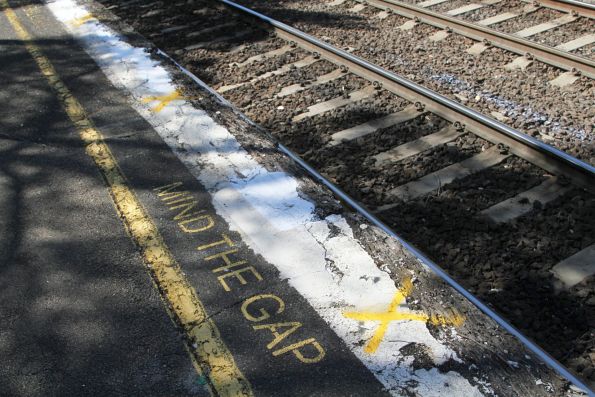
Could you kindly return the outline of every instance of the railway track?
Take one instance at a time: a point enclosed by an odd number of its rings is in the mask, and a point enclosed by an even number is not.
[[[595,340],[593,329],[595,234],[594,167],[555,148],[343,50],[230,1],[166,5],[161,2],[136,7],[138,2],[103,1],[115,12],[130,20],[141,33],[154,39],[161,48],[181,58],[182,63],[310,163],[312,167],[376,213],[377,217],[423,250],[461,284],[508,318],[511,322],[588,383],[593,382],[592,359]],[[242,14],[231,15],[229,7]],[[138,19],[138,7],[145,19]]]
[[[567,71],[567,73],[557,77],[553,84],[568,84],[577,80],[579,73],[595,79],[595,61],[570,52],[593,45],[595,41],[595,31],[583,34],[553,47],[531,40],[532,37],[576,21],[581,17],[591,21],[595,17],[595,7],[585,4],[550,2],[536,3],[528,3],[523,7],[512,10],[502,10],[494,15],[472,21],[465,20],[465,15],[478,10],[486,11],[501,4],[502,0],[487,0],[482,2],[467,4],[463,6],[449,5],[450,1],[438,0],[430,0],[415,4],[392,0],[357,0],[363,7],[368,6],[375,7],[385,12],[377,17],[389,16],[387,12],[393,12],[410,20],[401,25],[400,29],[411,29],[418,23],[427,24],[442,30],[434,35],[434,40],[442,40],[452,33],[460,34],[477,42],[467,49],[470,54],[479,55],[492,45],[521,55],[506,67],[525,67],[534,60],[540,61]],[[508,20],[529,15],[543,7],[549,7],[564,11],[564,15],[519,30],[513,33],[507,33],[491,28]],[[431,7],[440,5],[444,8],[443,12],[432,11]],[[338,0],[329,4],[336,6],[343,4],[346,0]],[[365,8],[357,7],[353,11],[360,12]]]
[[[554,67],[494,46],[487,47],[478,41],[400,16],[352,1],[333,6],[333,2],[321,1],[310,2],[305,6],[297,1],[287,0],[269,3],[253,0],[243,0],[244,4],[318,37],[328,37],[328,41],[336,47],[354,49],[353,53],[382,67],[415,81],[422,81],[425,86],[463,104],[507,123],[515,128],[595,165],[595,151],[593,147],[592,128],[595,118],[595,108],[593,82],[590,78]],[[530,38],[554,45],[573,39],[593,30],[591,20],[581,19]],[[503,22],[507,31],[515,32],[548,20],[560,14],[552,10],[541,8],[525,16],[521,15]],[[517,0],[508,0],[471,12],[474,19],[488,17],[526,4]],[[457,3],[445,2],[434,7],[454,7]],[[592,53],[593,45],[576,49]]]

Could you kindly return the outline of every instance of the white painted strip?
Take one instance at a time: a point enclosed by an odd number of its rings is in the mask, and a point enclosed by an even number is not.
[[[552,270],[555,277],[562,282],[563,286],[568,289],[579,283],[588,277],[595,274],[595,243],[566,259],[555,265]]]
[[[414,105],[410,105],[403,110],[378,119],[372,120],[354,127],[337,132],[332,135],[332,139],[328,144],[328,146],[335,146],[340,144],[345,141],[353,140],[370,134],[382,129],[396,125],[412,119],[422,114]]]
[[[469,12],[485,7],[487,5],[483,4],[472,3],[467,5],[450,10],[446,12],[446,14],[451,16],[455,16]]]
[[[370,310],[383,311],[398,291],[390,275],[380,269],[354,236],[351,228],[342,216],[334,215],[320,218],[311,202],[298,188],[300,182],[293,176],[281,171],[269,171],[247,153],[228,130],[214,121],[209,114],[186,101],[176,101],[157,113],[141,102],[144,97],[169,95],[178,88],[165,68],[151,57],[147,49],[131,47],[107,27],[96,21],[77,26],[67,23],[89,12],[71,0],[57,0],[47,5],[58,19],[77,37],[114,85],[131,93],[132,105],[151,125],[211,195],[213,204],[217,211],[242,238],[255,254],[277,267],[280,278],[284,279],[302,295],[350,349],[393,395],[456,396],[482,396],[481,392],[456,371],[437,368],[452,359],[465,365],[454,351],[434,337],[422,321],[392,321],[375,354],[365,353],[363,341],[368,341],[376,331],[376,322],[360,322],[345,318],[345,310],[361,311]],[[413,344],[423,347],[428,359],[421,369],[402,348]],[[493,390],[485,383],[480,386],[487,395],[493,395]],[[328,266],[329,261],[343,274],[339,278]],[[401,310],[409,310],[403,302]],[[479,367],[479,380],[483,376]]]
[[[306,66],[311,65],[319,60],[312,56],[308,56],[304,58],[295,62],[284,65],[278,69],[265,73],[254,78],[248,81],[238,83],[229,85],[224,85],[217,89],[217,92],[222,93],[235,89],[248,84],[252,84],[261,80],[275,76],[280,75],[287,73],[294,68],[302,68]]]
[[[501,154],[498,148],[494,146],[479,154],[463,161],[449,166],[427,175],[419,179],[393,189],[388,192],[389,196],[394,197],[406,202],[434,191],[455,180],[460,179],[490,167],[498,164],[511,155],[509,154]],[[380,212],[395,205],[392,204],[378,208]]]
[[[594,43],[595,43],[595,33],[590,33],[573,40],[567,42],[554,47],[560,50],[569,52],[588,45]]]
[[[452,141],[465,134],[466,133],[451,126],[448,126],[435,133],[421,137],[415,140],[398,146],[383,152],[379,153],[373,157],[378,165],[385,163],[401,161],[409,157],[419,154],[436,146],[445,144]]]
[[[267,59],[282,55],[295,49],[291,45],[286,45],[274,50],[273,50],[260,54],[249,57],[245,61],[241,62],[234,62],[229,65],[232,66],[242,67],[258,61],[266,60]]]
[[[294,94],[295,93],[332,81],[345,75],[346,74],[339,69],[333,71],[324,75],[320,76],[314,81],[303,85],[301,84],[295,84],[288,86],[284,87],[277,95],[277,97],[282,97]]]
[[[557,178],[550,177],[542,183],[524,192],[520,193],[513,197],[496,204],[480,212],[496,223],[501,223],[508,222],[521,216],[533,210],[535,202],[538,201],[542,204],[546,204],[558,198],[570,190],[572,186],[563,186],[557,183]]]
[[[328,3],[328,6],[332,7],[341,5],[347,1],[348,0],[333,0],[332,2]]]
[[[486,18],[477,22],[476,23],[483,26],[487,26],[495,24],[514,18],[520,15],[512,12],[506,12],[504,13],[498,14],[498,15]]]
[[[375,89],[371,86],[368,86],[362,89],[352,92],[346,97],[339,97],[323,102],[318,103],[308,107],[306,112],[297,115],[291,120],[294,122],[298,122],[304,119],[318,115],[350,104],[368,98],[374,93]]]
[[[535,35],[542,32],[547,31],[566,24],[575,21],[578,17],[570,14],[566,14],[562,16],[562,17],[530,27],[526,28],[514,33],[514,35],[525,38]]]
[[[436,5],[449,1],[450,0],[428,0],[415,4],[418,6],[424,8],[430,7]]]

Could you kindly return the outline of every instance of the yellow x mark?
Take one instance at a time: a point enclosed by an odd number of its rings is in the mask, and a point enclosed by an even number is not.
[[[171,93],[166,95],[160,96],[150,96],[142,99],[142,103],[148,103],[156,101],[159,103],[151,109],[155,112],[160,112],[166,106],[170,103],[175,100],[183,100],[187,98],[182,95],[177,89]]]
[[[96,20],[96,18],[91,14],[87,14],[83,16],[82,17],[74,19],[70,21],[71,24],[78,27],[91,20]]]
[[[381,322],[372,339],[364,346],[364,351],[369,354],[375,353],[383,339],[389,325],[392,321],[407,320],[429,322],[435,325],[449,325],[460,326],[464,321],[464,317],[455,312],[450,316],[433,315],[431,317],[424,313],[406,312],[399,312],[398,307],[412,291],[413,285],[410,278],[406,278],[403,282],[402,288],[397,291],[386,312],[381,313],[375,312],[348,312],[342,313],[345,317],[360,321],[374,321]]]

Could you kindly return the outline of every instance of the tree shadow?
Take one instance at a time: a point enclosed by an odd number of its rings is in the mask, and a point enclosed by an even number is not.
[[[28,178],[14,170],[24,165],[43,170],[68,173],[75,179],[92,181],[90,185],[105,194],[105,188],[92,168],[71,154],[82,149],[74,138],[44,136],[49,130],[60,129],[59,125],[49,125],[43,115],[29,115],[25,124],[34,126],[32,133],[22,136],[14,135],[14,126],[2,127],[4,139],[12,142],[0,153],[0,170],[14,194],[6,204],[12,217],[7,221],[6,243],[9,261],[0,262],[0,280],[6,280],[5,302],[19,289],[26,292],[21,299],[43,303],[51,299],[56,290],[47,290],[47,271],[58,274],[59,287],[63,288],[64,279],[71,286],[78,286],[85,291],[92,291],[105,284],[118,285],[120,289],[144,289],[146,282],[132,278],[123,286],[119,278],[107,274],[118,274],[118,263],[113,263],[108,269],[102,261],[89,262],[87,258],[97,257],[96,246],[112,247],[123,243],[127,236],[94,238],[86,234],[75,239],[53,238],[65,229],[59,218],[47,223],[49,230],[43,231],[48,240],[29,241],[27,221],[33,219],[32,210],[25,205],[30,191],[42,191],[41,202],[57,204],[44,212],[78,214],[88,208],[82,203],[71,203],[65,191],[48,187],[45,177]],[[3,317],[9,319],[16,331],[8,337],[19,340],[11,349],[11,356],[16,356],[21,346],[38,337],[34,329],[42,329],[47,333],[34,343],[36,350],[52,357],[52,365],[47,369],[33,368],[27,371],[27,376],[42,376],[60,385],[58,391],[67,393],[67,386],[79,386],[76,382],[96,370],[94,357],[105,357],[107,345],[118,340],[139,344],[131,336],[138,337],[137,330],[121,325],[114,327],[100,322],[88,328],[99,328],[80,344],[84,347],[73,352],[64,339],[64,329],[84,328],[85,317],[72,322],[67,308],[45,305],[25,311],[20,307],[11,307]],[[463,245],[478,233],[487,231],[509,234],[508,226],[499,230],[495,226],[468,222],[476,216],[466,210],[457,197],[437,197],[437,203],[422,200],[403,207],[382,218],[430,254],[440,264],[446,263],[444,251],[436,246]],[[492,299],[487,288],[465,284],[488,302],[498,305],[507,300],[522,302],[521,314],[515,314],[516,306],[496,308],[519,322],[529,312],[541,311],[544,302],[552,308],[542,317],[550,317],[550,313],[561,314],[557,322],[570,324],[580,333],[593,324],[582,320],[590,314],[578,309],[577,298],[569,292],[556,293],[550,289],[544,290],[545,301],[527,303],[524,293],[551,284],[551,277],[543,274],[516,278],[501,274],[503,297]],[[158,300],[150,307],[155,313],[143,312],[144,301],[133,302],[123,293],[115,299],[98,294],[83,296],[76,287],[68,299],[83,306],[90,299],[94,317],[141,323],[161,310]],[[511,248],[511,258],[493,257],[498,255],[487,239],[475,249],[483,254],[466,261],[463,270],[481,266],[487,257],[497,262],[518,257],[527,265],[536,259],[534,248],[529,245]],[[124,355],[128,362],[118,362],[112,368],[100,367],[102,376],[117,385],[124,379],[135,379],[135,387],[141,387],[142,375],[130,374],[129,363],[142,356],[140,351]],[[527,326],[533,327],[535,340],[563,344],[562,340],[548,331],[543,336],[537,332],[550,318]],[[132,182],[135,189],[147,190],[161,183],[157,176],[149,174]],[[519,239],[530,230],[539,229],[539,225],[525,217],[522,225],[509,235],[511,240]],[[159,145],[140,147],[136,140],[115,138],[118,146],[158,153]],[[41,42],[40,46],[63,52],[59,56],[65,63],[75,61],[60,42]],[[421,237],[413,233],[420,227],[420,218],[433,219],[433,226],[444,226]],[[66,153],[26,154],[31,145],[46,145]],[[196,58],[194,68],[216,65],[216,57]],[[71,379],[60,378],[57,374],[70,371],[69,362],[77,362],[75,377]],[[55,256],[57,252],[68,252],[69,261],[58,268],[45,264],[60,263],[64,255]],[[22,68],[17,56],[7,64],[7,72]],[[465,271],[453,266],[449,271],[465,280]],[[226,44],[233,48],[246,42],[239,38]],[[349,192],[365,202],[365,197],[354,188]],[[25,355],[25,366],[35,362],[32,356]],[[559,260],[570,251],[562,251],[551,259]],[[30,268],[26,265],[29,260],[44,265]],[[49,101],[39,103],[39,108],[55,106]],[[554,241],[558,236],[552,229],[547,237]],[[255,42],[267,36],[259,33],[251,39]],[[16,80],[7,84],[7,89],[22,83]],[[511,170],[508,176],[512,179],[522,176]],[[164,347],[156,353],[166,356],[170,354]],[[377,116],[376,112],[368,113],[362,110],[362,116]],[[156,154],[152,161],[167,161]],[[409,222],[407,214],[420,214]],[[339,130],[341,118],[332,122]],[[18,390],[10,383],[5,390]],[[86,77],[82,72],[72,80]],[[115,385],[108,393],[119,391]],[[141,348],[153,348],[141,342]],[[105,225],[107,231],[114,225]],[[23,378],[26,383],[33,378]],[[2,45],[19,44],[15,42]]]
[[[86,154],[81,141],[31,57],[19,40],[0,41],[0,97],[4,106],[0,110],[0,253],[0,355],[4,359],[0,371],[0,395],[135,395],[140,393],[150,395],[206,395],[203,387],[150,279],[134,247],[114,209],[108,191],[95,166]],[[43,52],[66,63],[86,63],[67,46],[68,38],[36,41]],[[66,78],[67,85],[95,78],[81,69]],[[154,186],[159,183],[157,176],[148,174],[137,185]],[[133,150],[141,149],[138,140],[116,138]],[[143,150],[163,149],[149,143]],[[105,107],[116,106],[106,101]],[[155,161],[166,160],[156,155]]]

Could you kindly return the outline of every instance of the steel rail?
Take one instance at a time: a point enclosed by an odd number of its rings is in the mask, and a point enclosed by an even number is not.
[[[279,37],[296,43],[309,52],[316,53],[331,62],[348,68],[350,72],[370,81],[412,102],[420,102],[426,110],[438,115],[453,123],[459,123],[469,131],[493,143],[506,145],[512,153],[553,174],[566,176],[576,184],[595,193],[595,167],[538,140],[433,91],[395,74],[354,55],[334,47],[316,38],[290,26],[229,0],[218,0],[234,9],[255,18],[267,27],[272,27]]]
[[[569,13],[575,12],[579,15],[588,18],[595,19],[595,4],[591,4],[580,1],[574,0],[540,0],[536,1],[530,0],[521,0],[527,3],[531,3],[548,8]]]
[[[368,210],[319,173],[289,149],[279,143],[278,148],[301,166],[312,176],[328,188],[349,206],[402,245],[407,250],[464,297],[481,311],[509,333],[515,337],[526,347],[557,373],[585,392],[590,396],[595,396],[595,392],[574,375],[554,358],[479,299],[452,278],[442,268],[375,216]]]
[[[341,189],[328,180],[292,151],[281,143],[277,143],[278,149],[292,159],[312,177],[325,186],[347,205],[398,242],[416,258],[430,269],[439,277],[505,330],[518,339],[520,343],[532,352],[557,373],[579,388],[586,392],[590,396],[595,396],[594,392],[590,388],[550,355],[478,298],[468,291],[439,266],[414,246],[402,237]],[[185,68],[163,51],[157,48],[156,53],[166,59],[174,65],[184,74],[190,78],[202,88],[207,90],[221,102],[234,109],[233,105],[219,93],[204,83],[190,71]],[[238,115],[242,116],[246,121],[253,125],[252,121],[246,118],[241,112],[237,111]],[[227,0],[219,0],[227,3]]]
[[[583,57],[510,34],[504,33],[491,28],[472,23],[414,5],[395,0],[354,0],[364,4],[368,4],[380,9],[389,11],[411,19],[417,19],[421,22],[441,29],[445,29],[474,40],[488,43],[492,45],[523,56],[529,55],[535,59],[547,64],[569,71],[575,70],[590,78],[595,79],[595,61],[587,58]]]

